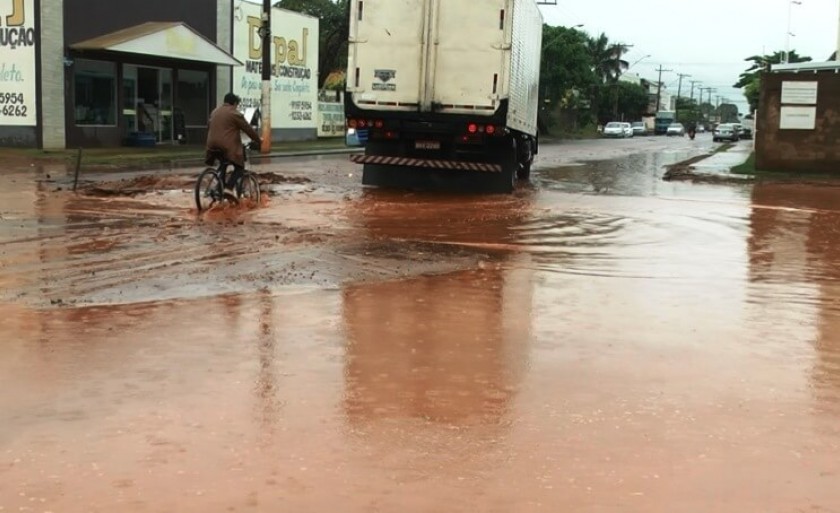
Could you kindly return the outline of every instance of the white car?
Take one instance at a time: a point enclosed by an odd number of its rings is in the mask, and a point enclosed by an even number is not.
[[[616,138],[632,137],[632,129],[629,123],[617,122],[610,122],[605,125],[602,133],[603,137]]]
[[[673,123],[668,126],[666,133],[667,136],[685,136],[685,126],[680,123]]]

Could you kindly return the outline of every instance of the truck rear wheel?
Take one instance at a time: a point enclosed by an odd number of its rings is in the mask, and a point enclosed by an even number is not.
[[[519,180],[529,180],[534,152],[533,143],[530,138],[524,138],[518,141],[514,140],[514,143],[518,143],[516,147],[517,164],[516,171],[516,178]]]
[[[530,179],[531,167],[532,163],[533,162],[530,161],[520,164],[516,174],[517,179],[521,180],[526,181]]]

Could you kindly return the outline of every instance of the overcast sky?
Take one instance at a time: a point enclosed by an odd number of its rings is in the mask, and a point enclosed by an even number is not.
[[[546,24],[558,26],[585,25],[580,29],[593,36],[603,31],[612,41],[635,45],[624,58],[631,64],[641,59],[631,70],[652,81],[657,81],[658,73],[655,69],[660,65],[673,71],[663,73],[662,80],[672,94],[677,94],[678,73],[693,75],[683,79],[683,94],[687,97],[693,80],[702,82],[702,87],[715,87],[718,91],[711,94],[728,98],[739,106],[742,113],[747,112],[747,105],[740,90],[731,87],[748,65],[743,59],[753,55],[785,50],[789,10],[791,29],[790,47],[800,54],[810,56],[816,61],[825,61],[836,48],[840,0],[801,0],[801,6],[786,0],[557,0],[557,6],[541,7]]]

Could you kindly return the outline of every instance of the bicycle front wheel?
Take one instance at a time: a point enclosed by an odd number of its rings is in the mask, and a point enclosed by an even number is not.
[[[259,183],[255,175],[247,171],[242,177],[239,183],[239,192],[240,202],[244,202],[249,207],[258,207],[260,204],[260,192]]]
[[[216,170],[212,168],[207,168],[200,174],[195,187],[195,199],[198,212],[206,211],[211,208],[216,204],[222,201],[223,195],[223,189],[221,181]]]

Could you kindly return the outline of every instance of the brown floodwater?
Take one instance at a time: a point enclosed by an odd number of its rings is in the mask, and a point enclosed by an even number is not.
[[[277,186],[266,207],[206,218],[189,211],[189,190],[171,189],[131,197],[74,195],[27,175],[10,174],[1,179],[0,206],[0,511],[65,512],[347,511],[654,512],[839,511],[840,498],[840,187],[799,184],[701,185],[661,182],[661,166],[690,154],[692,148],[676,147],[616,161],[539,168],[534,183],[508,196],[472,197],[379,191],[352,186],[354,168],[337,159],[293,164],[314,182]],[[318,185],[317,168],[327,177]]]

